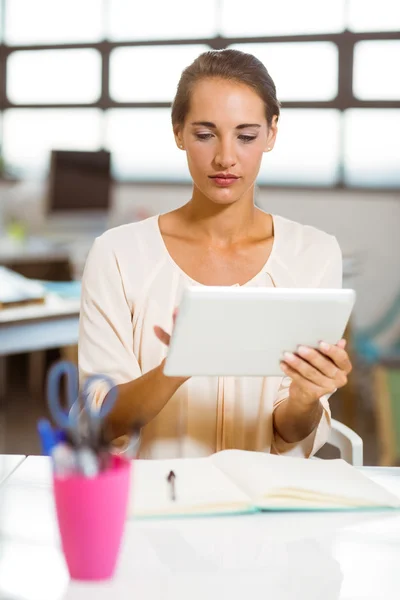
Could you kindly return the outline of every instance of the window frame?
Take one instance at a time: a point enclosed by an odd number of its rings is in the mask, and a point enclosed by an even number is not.
[[[250,43],[318,42],[325,41],[335,44],[338,50],[338,92],[335,99],[324,101],[281,101],[282,108],[291,108],[338,109],[341,113],[350,108],[400,108],[400,100],[361,100],[353,95],[353,67],[354,47],[359,41],[400,40],[400,31],[370,32],[354,32],[346,29],[337,33],[246,37],[225,37],[218,35],[213,38],[113,41],[105,39],[96,43],[41,44],[29,45],[16,45],[8,46],[0,36],[0,113],[12,108],[18,109],[65,108],[77,109],[82,108],[98,108],[104,111],[113,108],[171,108],[171,102],[120,102],[113,100],[109,93],[110,71],[110,53],[117,48],[143,46],[160,46],[204,44],[212,49],[221,50],[233,44]],[[13,52],[20,51],[59,50],[94,49],[100,53],[101,61],[101,91],[98,100],[92,103],[69,103],[14,104],[8,99],[6,91],[7,73],[7,59]],[[400,191],[400,186],[393,188],[349,186],[344,180],[344,164],[340,162],[337,184],[324,186],[302,185],[278,185],[259,184],[260,188],[277,189],[342,189],[376,193],[378,191],[383,193]],[[122,185],[126,184],[155,185],[148,180],[130,179],[118,182]],[[2,21],[4,26],[6,5],[5,0],[0,0],[2,11]],[[188,183],[177,180],[176,182],[166,181],[164,185],[188,185]],[[342,131],[341,136],[342,148],[344,137]],[[163,184],[158,180],[157,185]]]

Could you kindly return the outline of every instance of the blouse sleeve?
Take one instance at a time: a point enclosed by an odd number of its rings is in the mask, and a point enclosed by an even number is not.
[[[282,439],[276,431],[273,432],[273,438],[271,446],[271,451],[276,454],[281,454],[304,457],[308,458],[316,453],[326,442],[328,438],[331,424],[331,414],[328,400],[332,394],[327,394],[320,398],[323,409],[323,413],[320,421],[317,427],[304,439],[299,442],[293,443],[288,443]],[[342,288],[342,255],[340,247],[335,237],[333,237],[332,248],[323,270],[317,287],[324,288]],[[288,377],[283,377],[275,400],[273,410],[275,410],[289,395],[289,388],[292,380]]]
[[[132,312],[126,297],[123,280],[116,254],[106,236],[104,235],[95,240],[87,259],[83,276],[80,318],[78,359],[79,363],[80,385],[84,382],[86,378],[93,374],[106,374],[117,384],[125,383],[140,376],[141,372],[138,361],[133,351]],[[92,391],[94,403],[98,406],[103,400],[108,391],[106,385],[99,382]]]

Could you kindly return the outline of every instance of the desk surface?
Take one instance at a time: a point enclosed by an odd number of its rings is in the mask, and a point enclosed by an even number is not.
[[[0,455],[0,486],[5,483],[7,479],[17,468],[25,459],[25,455]]]
[[[64,299],[52,294],[48,294],[45,304],[11,308],[0,311],[0,357],[6,355],[74,345],[78,343],[78,335],[80,299]]]
[[[3,324],[21,324],[28,321],[39,321],[48,320],[60,317],[69,316],[75,316],[79,314],[80,304],[80,299],[65,299],[60,297],[55,294],[48,294],[44,304],[35,304],[4,309],[0,311],[0,326]]]
[[[28,457],[0,489],[0,537],[1,541],[0,566],[0,596],[14,600],[126,600],[134,598],[161,600],[208,600],[272,598],[276,600],[380,600],[400,597],[400,512],[330,513],[289,513],[261,514],[233,517],[140,521],[128,520],[117,571],[113,581],[101,584],[86,584],[70,581],[60,549],[52,496],[49,484],[50,469],[46,458]],[[364,473],[400,495],[400,469],[363,469]]]

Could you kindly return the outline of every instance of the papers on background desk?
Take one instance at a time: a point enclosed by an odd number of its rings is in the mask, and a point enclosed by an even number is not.
[[[5,267],[0,266],[0,310],[16,306],[45,303],[45,288],[39,283],[29,279]]]
[[[44,303],[39,305],[22,306],[10,308],[6,310],[0,310],[0,323],[20,322],[25,320],[42,319],[54,317],[73,315],[78,315],[80,308],[80,299],[64,299],[55,294],[46,294]]]
[[[40,281],[40,283],[43,287],[47,293],[55,294],[62,298],[67,299],[80,299],[82,286],[80,281]]]

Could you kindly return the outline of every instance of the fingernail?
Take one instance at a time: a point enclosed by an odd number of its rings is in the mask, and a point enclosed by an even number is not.
[[[298,352],[305,355],[309,353],[310,349],[308,347],[300,345],[298,348]]]
[[[329,344],[325,342],[321,342],[320,345],[320,347],[321,349],[326,351],[330,349],[330,345]]]
[[[295,359],[295,355],[293,353],[289,352],[284,352],[283,357],[284,355],[285,360],[293,361]]]

